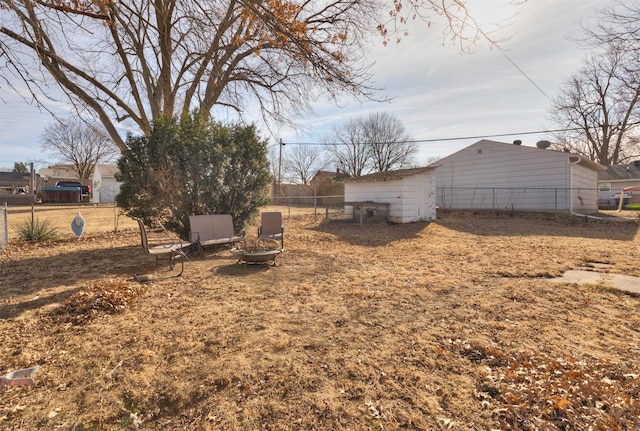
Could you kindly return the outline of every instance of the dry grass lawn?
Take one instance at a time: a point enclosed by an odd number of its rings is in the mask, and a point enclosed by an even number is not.
[[[238,265],[229,250],[209,250],[203,258],[193,258],[182,277],[144,284],[135,283],[132,274],[153,268],[153,260],[139,245],[138,232],[133,229],[118,233],[89,234],[81,239],[34,245],[12,241],[0,261],[0,374],[39,364],[34,386],[0,386],[0,428],[7,430],[441,430],[635,430],[640,429],[640,299],[603,286],[550,283],[549,279],[568,270],[607,262],[615,273],[640,276],[640,240],[636,223],[534,215],[492,215],[444,212],[435,223],[366,226],[295,213],[285,218],[286,248],[276,267]]]

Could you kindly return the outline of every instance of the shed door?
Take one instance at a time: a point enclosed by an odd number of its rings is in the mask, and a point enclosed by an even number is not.
[[[425,221],[430,220],[430,215],[428,206],[429,198],[429,191],[430,187],[429,182],[429,178],[425,176],[418,176],[416,180],[416,199],[417,221]]]

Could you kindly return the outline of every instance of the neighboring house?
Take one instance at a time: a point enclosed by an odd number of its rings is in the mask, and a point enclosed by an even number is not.
[[[613,207],[617,209],[621,190],[628,187],[640,186],[640,160],[629,164],[608,166],[605,171],[598,172],[598,193],[599,203],[602,208]],[[635,193],[627,197],[630,203],[640,203],[640,193]]]
[[[344,189],[345,181],[350,178],[349,174],[342,172],[339,169],[335,171],[327,171],[319,170],[314,176],[311,183],[315,188],[317,196],[330,196],[329,198],[325,199],[326,203],[338,204],[342,203],[340,197],[344,195]]]
[[[349,174],[342,172],[341,173],[339,169],[335,171],[327,171],[319,170],[314,176],[312,182],[319,184],[329,184],[339,182],[343,182],[350,178]]]
[[[49,185],[53,186],[55,183],[55,181],[68,179],[73,180],[78,180],[78,175],[75,169],[68,165],[56,165],[45,168],[40,169],[38,172],[39,175],[45,179],[45,185]]]
[[[117,196],[120,190],[122,183],[117,181],[115,177],[118,172],[117,165],[97,164],[94,169],[92,190],[93,196],[93,203],[97,204],[114,203]]]
[[[449,209],[471,209],[512,210],[568,212],[575,214],[597,212],[598,208],[597,178],[599,171],[603,171],[606,167],[575,154],[545,149],[546,145],[540,143],[540,148],[519,145],[521,141],[516,141],[512,144],[487,140],[482,140],[430,165],[437,167],[437,202],[439,206]]]
[[[434,166],[375,173],[348,179],[345,183],[345,218],[363,221],[388,220],[395,223],[405,223],[421,221],[430,221],[436,219],[436,170]]]

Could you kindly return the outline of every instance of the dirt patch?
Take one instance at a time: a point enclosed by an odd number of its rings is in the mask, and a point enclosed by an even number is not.
[[[35,245],[12,242],[0,260],[0,373],[40,365],[33,387],[0,387],[0,426],[4,429],[70,429],[231,430],[510,429],[639,429],[640,299],[608,289],[549,281],[569,270],[595,263],[607,264],[611,273],[640,277],[638,227],[635,223],[537,215],[496,216],[467,213],[445,213],[434,223],[365,226],[284,211],[286,251],[278,257],[278,267],[237,265],[237,258],[227,250],[208,251],[203,258],[193,258],[182,277],[141,285],[133,281],[133,273],[153,269],[153,260],[138,244],[138,231],[88,235],[82,239]]]

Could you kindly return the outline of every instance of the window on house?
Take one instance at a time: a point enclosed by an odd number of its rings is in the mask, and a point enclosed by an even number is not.
[[[602,192],[606,192],[611,191],[611,183],[600,183],[599,186],[599,191]]]

